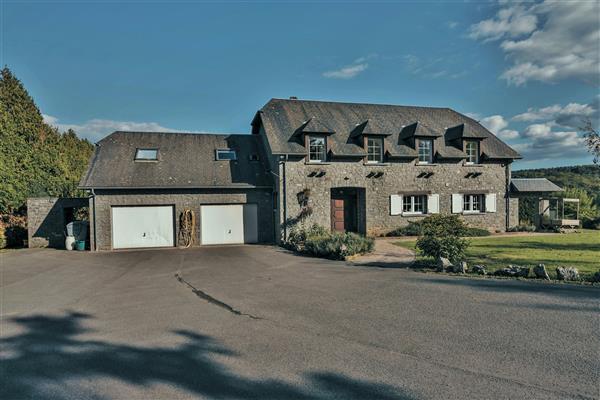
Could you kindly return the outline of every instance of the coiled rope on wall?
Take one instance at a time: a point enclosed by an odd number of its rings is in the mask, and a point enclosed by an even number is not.
[[[180,214],[179,241],[182,247],[189,248],[194,243],[196,226],[195,215],[194,210],[186,209]]]

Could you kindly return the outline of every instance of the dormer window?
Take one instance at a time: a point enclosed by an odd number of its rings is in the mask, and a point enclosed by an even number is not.
[[[367,163],[383,163],[383,139],[376,137],[367,137]]]
[[[325,137],[321,136],[309,136],[308,140],[309,144],[309,162],[326,162],[326,141]]]
[[[433,162],[433,140],[427,139],[418,139],[418,162],[421,164],[428,164]]]
[[[474,140],[467,140],[469,141],[465,141],[465,152],[467,156],[466,160],[466,164],[478,164],[479,162],[479,142]]]
[[[157,161],[158,159],[158,149],[152,148],[137,148],[136,151],[135,157],[135,161]]]
[[[237,156],[235,150],[229,149],[217,149],[216,152],[216,160],[237,160]]]

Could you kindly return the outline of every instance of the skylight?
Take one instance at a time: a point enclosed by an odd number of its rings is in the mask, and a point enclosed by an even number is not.
[[[235,150],[229,149],[217,149],[216,152],[216,160],[237,160],[237,156]]]
[[[158,160],[158,149],[142,148],[138,148],[136,151],[135,160],[148,161],[154,161]]]

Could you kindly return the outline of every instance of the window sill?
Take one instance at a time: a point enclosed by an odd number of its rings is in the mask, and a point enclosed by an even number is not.
[[[332,163],[326,162],[310,161],[306,161],[305,164],[306,165],[318,166],[325,165],[329,165]]]
[[[424,217],[429,215],[431,215],[426,213],[410,212],[405,212],[401,214],[402,216],[409,217],[423,216]]]
[[[482,215],[486,213],[482,211],[481,211],[463,211],[462,214],[465,215]]]
[[[387,163],[363,163],[363,165],[368,166],[377,166],[375,167],[380,166],[378,167],[384,166],[388,166],[391,164]]]

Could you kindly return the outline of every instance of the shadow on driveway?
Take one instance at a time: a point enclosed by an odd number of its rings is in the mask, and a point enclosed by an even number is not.
[[[593,300],[600,301],[600,289],[595,287],[572,284],[556,284],[541,282],[527,282],[518,280],[508,279],[476,278],[460,277],[451,277],[445,278],[420,277],[416,278],[426,284],[435,285],[439,285],[462,286],[488,292],[509,293],[538,294],[561,297],[570,300],[577,300],[584,301]]]
[[[91,319],[92,315],[70,312],[63,316],[32,315],[9,320],[25,328],[23,333],[0,340],[0,397],[6,399],[34,398],[39,399],[64,399],[77,397],[77,393],[69,392],[62,393],[48,392],[47,383],[58,384],[73,379],[113,378],[129,384],[144,386],[159,384],[171,385],[194,394],[210,398],[229,399],[322,399],[333,398],[356,399],[407,400],[416,398],[405,391],[390,386],[358,380],[335,373],[320,371],[305,374],[307,384],[304,388],[275,379],[257,380],[236,375],[212,359],[213,355],[238,356],[207,336],[193,332],[180,330],[172,332],[184,338],[186,343],[170,347],[141,347],[95,340],[78,340],[77,335],[90,331],[82,326],[83,321]]]

